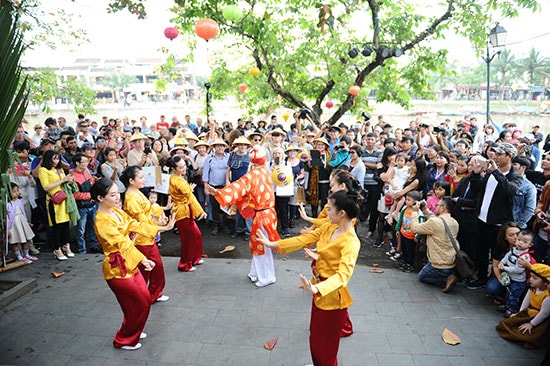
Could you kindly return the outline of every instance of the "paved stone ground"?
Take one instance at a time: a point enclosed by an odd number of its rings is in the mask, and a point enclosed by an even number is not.
[[[194,273],[177,272],[177,258],[163,257],[167,279],[166,294],[171,297],[170,302],[154,304],[145,330],[149,335],[140,350],[132,352],[112,348],[112,339],[121,322],[122,316],[115,298],[102,278],[100,267],[102,256],[86,254],[61,263],[43,254],[38,262],[0,275],[2,280],[36,278],[38,286],[30,292],[2,309],[0,313],[0,365],[240,365],[303,365],[311,362],[308,345],[308,328],[311,297],[297,288],[299,273],[310,273],[309,261],[276,257],[277,284],[258,290],[246,277],[250,260],[211,258]],[[438,365],[538,365],[542,357],[542,351],[525,350],[520,346],[500,339],[494,329],[501,317],[482,290],[470,291],[459,285],[451,294],[443,294],[439,289],[419,283],[415,274],[386,269],[382,274],[370,273],[371,266],[358,265],[349,288],[355,301],[349,312],[356,332],[350,337],[342,340],[339,355],[340,365]],[[462,344],[449,347],[440,337],[445,326],[462,338]],[[262,344],[278,336],[278,343],[272,351],[265,350]],[[65,275],[56,279],[49,276],[51,271],[64,271]]]

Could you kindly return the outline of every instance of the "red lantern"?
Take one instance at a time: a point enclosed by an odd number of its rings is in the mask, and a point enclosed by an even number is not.
[[[216,37],[219,33],[219,26],[214,20],[210,19],[202,19],[197,22],[195,27],[195,31],[197,35],[201,38],[205,39],[207,41]]]
[[[328,109],[329,109],[333,108],[334,104],[332,101],[327,101],[325,105]]]
[[[238,86],[242,94],[243,93],[245,92],[247,88],[247,84],[244,83],[240,83],[239,86]]]
[[[350,94],[355,96],[359,94],[361,90],[360,86],[354,85],[350,87],[348,91],[349,93]]]
[[[171,40],[171,41],[177,37],[179,33],[179,31],[174,27],[167,27],[164,31],[164,33],[165,37]]]

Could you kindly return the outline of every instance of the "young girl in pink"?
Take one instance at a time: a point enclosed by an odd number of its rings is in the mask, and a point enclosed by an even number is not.
[[[426,202],[428,209],[434,214],[436,206],[442,197],[446,196],[450,196],[450,183],[445,181],[436,181],[433,185],[434,194],[429,197]]]
[[[8,234],[8,241],[15,256],[18,261],[24,261],[29,264],[39,259],[36,257],[29,254],[29,242],[34,236],[24,209],[24,205],[23,201],[20,197],[19,187],[16,183],[11,183],[12,193],[12,200],[7,204],[8,212],[8,220],[7,224]],[[21,244],[23,255],[22,254],[19,247]]]

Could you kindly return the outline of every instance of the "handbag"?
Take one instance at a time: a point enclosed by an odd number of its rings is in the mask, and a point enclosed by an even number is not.
[[[459,250],[455,240],[445,220],[441,218],[445,227],[447,233],[450,239],[456,254],[455,262],[457,274],[462,278],[467,278],[471,277],[474,273],[475,269],[473,260],[462,250]]]
[[[60,204],[67,199],[67,196],[65,192],[61,189],[53,194],[54,195],[50,195],[51,199],[54,204]]]
[[[387,195],[384,195],[385,205],[387,207],[392,206],[393,202],[393,196],[389,194],[385,194]]]

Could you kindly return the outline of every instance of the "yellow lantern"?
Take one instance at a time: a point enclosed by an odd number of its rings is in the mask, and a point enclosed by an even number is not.
[[[259,75],[260,74],[260,70],[259,68],[254,66],[255,67],[251,67],[248,72],[249,72],[249,74],[255,77]]]
[[[290,114],[286,112],[282,114],[282,117],[285,122],[287,121],[290,115],[288,115]]]

